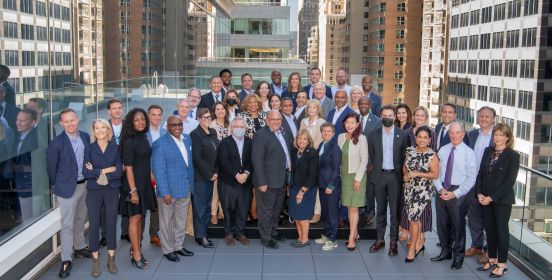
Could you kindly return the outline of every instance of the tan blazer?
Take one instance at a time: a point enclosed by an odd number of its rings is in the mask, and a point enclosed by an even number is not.
[[[367,139],[363,134],[359,135],[359,140],[355,146],[352,141],[349,143],[348,160],[349,174],[355,174],[355,181],[361,182],[366,172],[368,161],[368,148]],[[338,146],[342,149],[344,143],[346,139],[346,133],[343,133],[338,136]]]
[[[322,138],[320,130],[321,125],[325,122],[325,120],[319,117],[314,124],[309,124],[309,120],[307,116],[301,121],[300,128],[301,129],[307,129],[314,143],[314,149],[318,149],[319,145],[322,141]]]

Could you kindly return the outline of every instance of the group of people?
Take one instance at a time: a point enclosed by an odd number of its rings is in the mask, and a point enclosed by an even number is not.
[[[202,95],[199,89],[190,89],[187,98],[179,100],[176,110],[162,123],[164,108],[152,104],[148,109],[134,108],[123,117],[123,103],[114,99],[106,102],[110,120],[98,119],[93,122],[90,135],[79,128],[79,120],[74,110],[66,109],[59,114],[62,132],[49,143],[46,151],[48,175],[61,211],[61,278],[68,277],[72,267],[72,256],[93,258],[92,276],[98,277],[101,273],[99,246],[107,246],[107,267],[109,272],[118,273],[115,260],[117,216],[121,214],[121,238],[131,242],[130,259],[135,268],[146,269],[149,263],[140,250],[146,216],[150,216],[150,242],[159,246],[167,261],[178,262],[181,256],[194,256],[192,252],[183,247],[185,235],[192,232],[198,245],[209,249],[215,246],[206,233],[210,223],[224,222],[224,244],[250,244],[244,230],[247,220],[257,220],[262,245],[275,250],[287,239],[277,229],[284,206],[297,229],[298,237],[290,242],[297,248],[310,246],[309,223],[322,220],[325,234],[313,241],[326,250],[336,249],[339,226],[348,223],[349,235],[345,243],[348,250],[355,250],[359,241],[358,223],[376,224],[377,239],[370,247],[371,253],[385,248],[385,236],[389,217],[389,256],[397,256],[400,229],[409,239],[405,262],[411,262],[425,250],[423,233],[432,229],[432,200],[434,195],[441,252],[433,261],[453,259],[451,269],[461,269],[465,255],[481,254],[486,239],[488,258],[479,270],[491,270],[491,276],[498,277],[505,273],[508,247],[508,221],[514,199],[513,187],[519,165],[519,155],[514,151],[512,129],[505,124],[494,124],[495,110],[485,106],[478,111],[478,128],[466,134],[463,125],[455,121],[457,108],[448,102],[441,107],[441,122],[433,130],[428,125],[429,114],[426,108],[418,107],[411,111],[407,105],[382,105],[381,97],[372,91],[372,77],[363,77],[361,86],[348,86],[347,72],[340,70],[336,73],[337,85],[329,87],[320,81],[320,69],[312,68],[309,72],[310,85],[302,87],[300,73],[292,73],[284,87],[280,71],[272,71],[271,82],[260,81],[254,90],[252,74],[241,75],[242,91],[233,90],[231,70],[225,69],[209,80],[210,91]],[[465,252],[465,218],[467,214],[473,245]],[[89,219],[89,248],[84,239],[84,222]],[[36,115],[20,111],[36,121]]]

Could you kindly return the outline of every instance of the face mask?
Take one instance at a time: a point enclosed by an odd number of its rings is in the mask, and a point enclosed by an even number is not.
[[[232,135],[235,137],[240,139],[244,137],[246,131],[245,128],[235,128],[234,130],[233,128]]]
[[[235,104],[237,103],[236,99],[232,98],[231,99],[227,99],[227,104],[231,106],[237,105]]]
[[[388,118],[382,118],[382,123],[385,127],[389,127],[393,126],[394,122],[394,119]]]

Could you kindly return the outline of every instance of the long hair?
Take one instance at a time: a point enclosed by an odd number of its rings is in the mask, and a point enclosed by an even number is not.
[[[123,147],[127,139],[132,137],[138,134],[145,133],[149,130],[149,125],[150,125],[148,116],[146,112],[141,108],[134,108],[128,112],[124,120],[120,136],[120,145],[121,151],[124,151]],[[134,116],[139,113],[143,113],[146,122],[146,126],[143,132],[136,131],[134,127]]]
[[[503,123],[497,123],[493,129],[493,137],[496,132],[501,132],[504,136],[508,137],[508,139],[506,143],[506,147],[512,149],[513,149],[514,145],[514,137],[512,131],[512,130],[507,124]],[[493,141],[493,146],[495,145]]]
[[[395,126],[396,126],[400,128],[400,122],[397,117],[398,110],[402,108],[403,110],[404,108],[407,114],[407,118],[405,124],[412,124],[412,114],[410,109],[408,105],[403,103],[399,103],[395,108]]]
[[[221,105],[223,108],[225,112],[224,122],[224,126],[227,127],[229,126],[229,112],[224,103],[220,101],[217,101],[214,105],[212,110],[213,116],[212,120],[215,121],[216,121],[217,118],[215,114],[215,110],[217,106],[217,105]]]
[[[356,145],[358,142],[359,136],[361,133],[361,126],[357,124],[357,128],[352,132],[351,137],[352,142]],[[345,126],[346,121],[350,118],[354,118],[358,124],[360,120],[359,121],[359,117],[356,113],[352,112],[348,114],[347,114],[343,120],[343,124],[344,128]]]
[[[298,85],[298,87],[297,91],[300,91],[302,89],[301,80],[301,76],[299,72],[293,72],[289,75],[288,80],[288,91],[291,92],[291,78],[294,76],[298,76],[298,81],[299,79]]]

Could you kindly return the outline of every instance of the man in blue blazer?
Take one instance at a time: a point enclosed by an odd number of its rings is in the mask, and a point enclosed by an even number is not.
[[[310,69],[309,74],[310,84],[306,86],[303,87],[303,92],[304,90],[307,94],[307,98],[309,99],[313,99],[314,97],[314,91],[313,93],[314,88],[312,86],[317,83],[320,82],[321,75],[321,71],[318,67],[314,67]],[[325,89],[326,95],[327,98],[332,99],[333,97],[331,87],[325,85]]]
[[[167,122],[168,133],[162,136],[153,143],[152,158],[152,167],[153,173],[156,179],[156,189],[157,195],[160,226],[159,235],[161,242],[161,249],[164,255],[169,261],[176,262],[180,260],[177,254],[183,256],[191,256],[194,254],[183,247],[187,220],[187,213],[190,200],[190,195],[194,181],[194,172],[192,160],[191,144],[191,139],[188,134],[183,134],[183,123],[181,119],[176,116],[170,116]]]
[[[242,89],[239,93],[239,98],[242,103],[243,101],[247,95],[254,94],[253,83],[253,79],[252,75],[248,73],[244,73],[241,77]]]
[[[373,87],[373,77],[369,76],[370,75],[365,75],[362,79],[362,88],[363,86],[364,95],[369,97],[370,98],[371,106],[371,110],[374,115],[379,116],[380,116],[381,111],[382,103],[381,97],[374,92],[372,91]]]
[[[335,108],[329,111],[326,120],[331,123],[335,125],[335,134],[333,138],[335,140],[337,139],[338,135],[344,132],[343,120],[349,113],[354,112],[351,108],[347,106],[347,95],[345,90],[341,89],[336,92],[336,94],[334,99],[335,103]]]
[[[60,123],[64,131],[51,141],[46,151],[48,176],[59,205],[61,217],[61,231],[60,229],[62,266],[59,274],[60,278],[65,278],[69,276],[72,266],[72,260],[73,246],[75,249],[74,258],[90,258],[91,254],[86,245],[84,234],[84,226],[87,216],[87,209],[85,201],[86,193],[86,181],[82,173],[84,157],[84,151],[86,147],[90,142],[90,136],[85,132],[78,130],[79,120],[75,111],[71,109],[65,109],[60,114]]]

